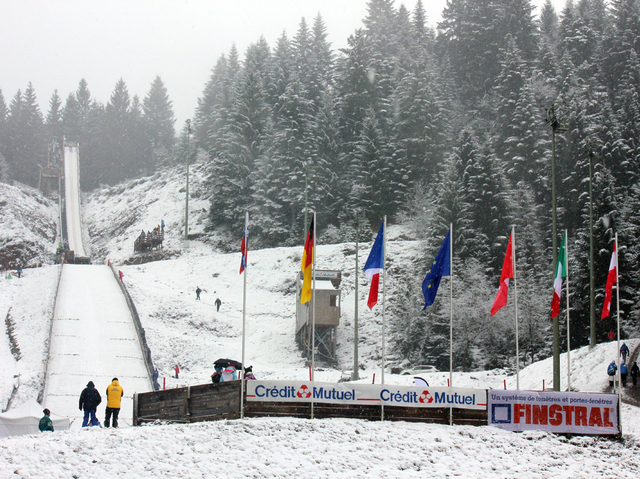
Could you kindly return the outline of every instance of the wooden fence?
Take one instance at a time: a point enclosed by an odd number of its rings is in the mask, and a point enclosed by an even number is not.
[[[240,418],[241,381],[233,381],[225,383],[199,385],[137,394],[134,398],[133,425],[137,425],[157,421],[184,423]],[[477,410],[442,408],[417,408],[392,406],[386,405],[384,409],[384,419],[394,421],[406,421],[442,424],[450,424],[450,414],[453,414],[452,423],[458,425],[469,425],[482,426],[488,423],[486,409]],[[244,417],[288,417],[311,418],[311,405],[307,403],[259,402],[247,402],[245,397],[244,406]],[[373,420],[381,420],[382,412],[381,406],[315,403],[313,409],[313,418],[328,418],[337,417]]]

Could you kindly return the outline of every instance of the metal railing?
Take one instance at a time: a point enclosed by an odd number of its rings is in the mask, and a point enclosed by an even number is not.
[[[127,304],[132,316],[141,346],[151,388],[149,389],[154,390],[154,383],[153,378],[154,368],[149,347],[148,347],[144,328],[143,328],[135,305],[124,283],[120,280],[117,272],[112,264],[109,264],[111,270],[125,297]]]

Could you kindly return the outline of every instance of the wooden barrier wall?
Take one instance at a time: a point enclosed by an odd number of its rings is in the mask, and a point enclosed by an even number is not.
[[[234,419],[240,417],[240,381],[227,382],[229,383],[207,384],[137,394],[134,400],[133,425],[137,425],[158,420],[162,421],[188,423],[224,419]]]
[[[134,399],[133,425],[139,425],[157,420],[161,421],[187,423],[225,419],[235,419],[240,417],[240,404],[241,384],[240,380],[224,383],[208,384],[137,394]],[[417,408],[390,406],[384,406],[384,420],[422,422],[440,424],[449,424],[451,412],[453,416],[453,424],[482,426],[488,424],[487,409],[476,410],[441,408]],[[287,417],[310,418],[312,413],[310,403],[254,402],[247,402],[245,397],[244,406],[244,417]],[[381,420],[381,406],[314,403],[313,418],[328,418],[337,417],[376,420]]]

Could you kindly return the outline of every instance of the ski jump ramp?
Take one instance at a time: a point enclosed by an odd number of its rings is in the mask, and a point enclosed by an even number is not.
[[[80,207],[79,165],[78,146],[73,144],[64,146],[64,163],[65,185],[65,198],[67,229],[67,236],[69,249],[75,252],[75,256],[86,257],[82,236],[82,227]]]
[[[103,398],[96,414],[102,423],[107,400],[105,392],[113,377],[117,377],[124,390],[120,414],[120,425],[130,425],[133,411],[132,394],[151,391],[152,387],[134,322],[118,281],[109,266],[64,264],[60,280],[51,330],[49,354],[44,394],[44,405],[56,414],[72,418],[72,428],[80,428],[84,412],[78,410],[79,396],[89,381],[93,382]],[[69,247],[79,255],[84,255],[80,206],[80,192],[78,178],[77,147],[65,147],[65,181]]]

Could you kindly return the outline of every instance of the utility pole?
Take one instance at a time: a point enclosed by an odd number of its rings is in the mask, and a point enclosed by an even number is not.
[[[187,131],[187,147],[186,170],[186,191],[185,214],[185,238],[184,236],[185,245],[188,244],[188,223],[189,201],[189,172],[190,150],[190,136],[191,132],[190,119],[186,119]]]
[[[557,252],[557,210],[556,187],[556,134],[567,130],[561,126],[555,114],[555,105],[552,105],[547,111],[547,117],[546,122],[552,130],[552,162],[551,166],[552,210],[552,241],[553,263],[553,271],[556,272]],[[559,315],[553,319],[553,387],[554,391],[560,391],[560,356],[559,333]]]
[[[305,207],[304,218],[304,222],[303,241],[306,241],[306,237],[308,230],[309,227],[308,222],[308,179],[306,171],[305,172],[305,183],[304,198],[305,204],[304,209]]]
[[[596,330],[595,307],[594,265],[594,246],[593,223],[593,194],[592,190],[593,176],[593,163],[595,156],[591,144],[589,144],[589,212],[590,254],[590,259],[589,263],[590,267],[590,343],[590,349],[594,348],[596,344]]]

